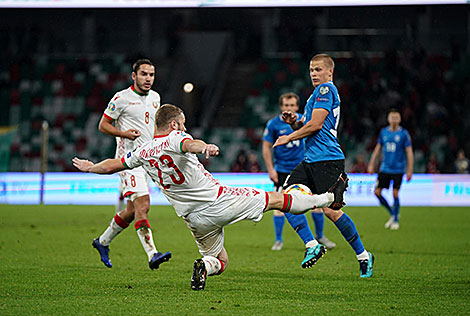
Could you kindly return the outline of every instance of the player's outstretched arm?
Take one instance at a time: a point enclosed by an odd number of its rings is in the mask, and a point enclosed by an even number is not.
[[[206,154],[206,158],[209,158],[211,156],[215,156],[219,155],[219,147],[213,144],[206,144],[204,141],[200,140],[187,140],[183,142],[182,151],[185,152],[189,152],[197,154]]]
[[[278,174],[274,168],[274,166],[272,156],[272,150],[271,148],[273,144],[272,143],[265,140],[263,140],[262,149],[263,159],[265,163],[269,176],[272,181],[276,183],[278,182]]]
[[[80,159],[75,156],[72,160],[74,166],[78,169],[83,172],[87,172],[101,174],[112,174],[124,170],[125,168],[121,161],[118,159],[107,159],[100,162],[96,164],[88,160]]]

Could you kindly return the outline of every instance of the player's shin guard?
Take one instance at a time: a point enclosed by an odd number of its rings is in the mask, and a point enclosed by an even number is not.
[[[394,202],[393,209],[392,209],[395,222],[398,222],[399,213],[400,209],[400,202],[398,197],[396,198],[394,198]]]
[[[285,219],[284,215],[280,216],[275,216],[274,214],[273,219],[275,235],[275,240],[278,241],[283,241],[282,234],[283,234],[283,230]]]
[[[391,215],[393,215],[393,211],[386,199],[381,195],[377,197],[381,205],[385,207],[390,214]]]
[[[152,259],[154,253],[157,253],[157,251],[153,240],[152,231],[149,223],[147,219],[142,220],[138,221],[135,224],[135,228],[138,236],[142,244],[142,245],[150,260]]]
[[[219,259],[215,257],[211,256],[204,256],[202,259],[204,262],[208,276],[221,274],[224,270],[224,266],[223,262]]]
[[[308,225],[307,219],[305,215],[303,214],[299,215],[295,215],[287,213],[285,215],[289,223],[305,244],[306,244],[310,241],[315,239]]]
[[[331,193],[326,193],[318,195],[309,195],[303,194],[299,192],[292,191],[288,194],[283,194],[284,198],[283,206],[281,210],[286,213],[290,213],[295,215],[302,214],[311,209],[316,208],[320,208],[327,207],[333,200],[335,196]]]
[[[343,236],[353,249],[357,255],[363,253],[365,249],[361,241],[358,233],[354,223],[348,215],[345,213],[334,223],[340,231]]]
[[[120,218],[118,214],[117,213],[111,221],[108,227],[99,238],[99,242],[104,246],[108,246],[111,242],[121,231],[129,226],[129,223],[125,222],[124,220]]]
[[[325,214],[321,213],[312,212],[312,217],[314,222],[315,228],[315,235],[317,239],[321,239],[323,237],[324,231],[324,215]]]

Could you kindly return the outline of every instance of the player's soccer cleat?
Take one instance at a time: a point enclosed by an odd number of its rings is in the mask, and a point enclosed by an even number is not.
[[[336,247],[336,244],[328,239],[326,236],[321,237],[323,238],[317,239],[318,242],[322,244],[328,249],[332,249]]]
[[[336,183],[327,191],[334,194],[334,201],[328,207],[334,210],[339,210],[345,205],[344,198],[344,192],[347,190],[349,178],[345,172],[342,172],[338,178],[336,182]]]
[[[206,280],[207,272],[205,268],[205,264],[203,260],[201,259],[196,259],[193,266],[193,271],[191,279],[191,289],[196,291],[200,290],[204,290]]]
[[[387,229],[390,229],[391,224],[394,222],[394,217],[392,214],[392,217],[391,215],[387,221],[384,226],[386,230]]]
[[[398,230],[399,228],[399,223],[395,221],[393,221],[390,226],[390,230]]]
[[[283,247],[283,242],[279,240],[276,240],[271,249],[271,250],[276,251],[278,251],[282,249]]]
[[[307,248],[305,252],[304,259],[301,264],[302,268],[309,268],[316,264],[317,261],[326,253],[327,249],[323,245],[319,244],[317,246],[313,247]]]
[[[360,272],[360,277],[363,278],[368,278],[372,276],[373,272],[374,257],[372,253],[370,252],[368,252],[369,256],[369,259],[365,260],[359,260]]]
[[[158,269],[160,264],[164,262],[167,262],[171,257],[171,253],[169,252],[164,253],[158,252],[154,254],[152,258],[149,262],[149,265],[150,269]]]
[[[112,266],[112,264],[109,258],[109,246],[104,246],[99,242],[99,238],[97,238],[93,240],[92,245],[99,253],[101,258],[101,260],[105,265],[106,267],[111,268]]]

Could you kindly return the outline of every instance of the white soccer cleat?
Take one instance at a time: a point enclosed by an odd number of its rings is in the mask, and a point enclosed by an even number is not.
[[[399,223],[394,221],[390,226],[390,230],[398,230],[399,228]]]
[[[390,217],[387,222],[386,222],[384,226],[386,230],[387,229],[390,229],[391,226],[394,221],[394,216],[390,216]]]
[[[323,238],[317,239],[318,242],[322,244],[328,249],[332,249],[336,247],[336,244],[328,239],[326,236],[321,237]]]
[[[273,244],[273,245],[271,249],[271,250],[276,251],[278,251],[282,249],[283,247],[283,242],[278,240]]]

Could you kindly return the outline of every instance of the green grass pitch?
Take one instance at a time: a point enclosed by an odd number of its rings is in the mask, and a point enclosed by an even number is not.
[[[221,276],[209,277],[205,291],[195,292],[189,288],[193,262],[199,255],[190,232],[170,207],[151,207],[150,218],[158,250],[172,252],[172,259],[153,272],[148,268],[147,259],[133,228],[128,228],[111,243],[112,270],[107,268],[99,261],[98,253],[91,246],[91,240],[102,233],[114,213],[113,206],[28,206],[0,205],[0,315],[322,315],[343,315],[360,314],[364,315],[439,314],[461,315],[470,313],[470,208],[402,207],[400,231],[388,231],[382,227],[388,216],[383,209],[376,207],[348,207],[344,209],[355,222],[364,245],[376,256],[374,276],[370,279],[360,279],[357,262],[352,250],[331,222],[325,220],[325,234],[339,246],[330,251],[311,269],[301,269],[300,264],[303,257],[303,244],[287,223],[284,229],[284,249],[278,253],[270,250],[273,240],[272,214],[268,212],[260,223],[244,222],[225,227],[225,246],[229,254],[230,266]],[[311,225],[311,216],[307,214]]]

